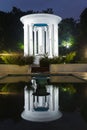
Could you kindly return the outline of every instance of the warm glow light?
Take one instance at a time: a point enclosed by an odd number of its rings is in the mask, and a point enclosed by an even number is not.
[[[0,95],[15,95],[19,93],[16,92],[0,92]]]

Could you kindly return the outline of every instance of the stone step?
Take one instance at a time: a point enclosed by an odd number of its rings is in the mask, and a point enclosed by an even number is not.
[[[34,73],[47,72],[49,72],[49,67],[36,67],[32,66],[31,72]]]

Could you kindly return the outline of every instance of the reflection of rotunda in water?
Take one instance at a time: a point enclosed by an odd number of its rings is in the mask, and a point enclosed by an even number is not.
[[[21,115],[23,119],[25,119],[31,121],[35,121],[39,122],[50,121],[58,119],[62,116],[61,112],[59,110],[59,88],[52,85],[45,85],[47,84],[43,85],[41,82],[39,85],[39,81],[37,84],[36,81],[37,80],[32,80],[32,89],[28,89],[27,85],[26,87],[25,85],[24,92],[24,110]]]

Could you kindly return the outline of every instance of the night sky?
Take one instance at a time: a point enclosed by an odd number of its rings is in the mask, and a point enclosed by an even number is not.
[[[54,12],[54,14],[61,16],[63,18],[68,18],[72,17],[77,20],[78,20],[81,13],[87,6],[87,0],[0,0],[0,11],[9,12],[11,11],[13,6],[14,6],[21,9],[22,11],[26,11],[30,10],[39,11],[46,10],[48,8],[52,8]]]

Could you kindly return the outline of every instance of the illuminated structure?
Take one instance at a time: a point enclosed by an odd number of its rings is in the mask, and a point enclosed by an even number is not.
[[[48,121],[52,121],[58,119],[62,116],[61,112],[59,110],[59,88],[52,85],[45,85],[43,88],[42,85],[38,87],[38,84],[34,83],[33,82],[32,88],[34,88],[30,90],[27,86],[24,89],[24,110],[22,114],[21,115],[23,119],[31,121],[43,122]]]
[[[32,55],[36,57],[36,64],[38,64],[38,59],[42,56],[46,54],[48,55],[48,57],[52,58],[54,56],[58,56],[59,51],[58,50],[58,24],[60,23],[61,19],[60,17],[52,14],[46,14],[42,13],[40,14],[32,14],[21,17],[21,21],[24,25],[24,53],[25,57],[27,55],[32,56]]]

